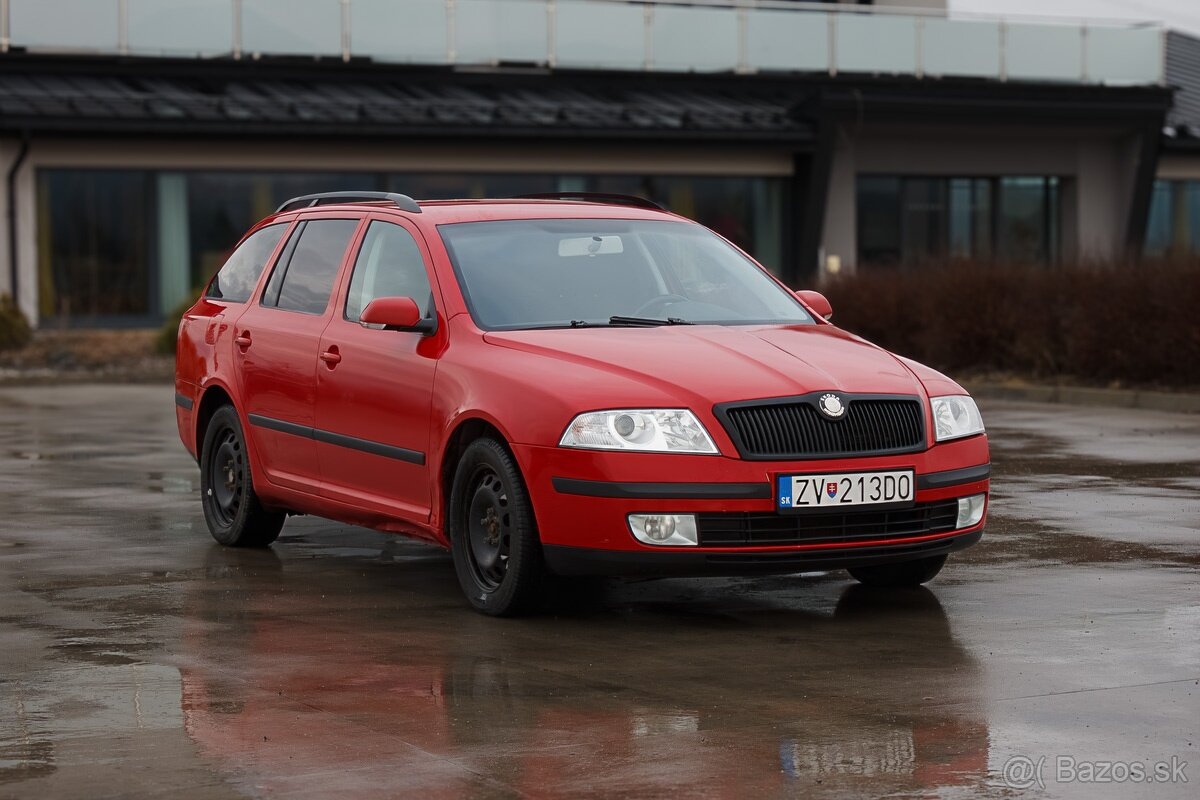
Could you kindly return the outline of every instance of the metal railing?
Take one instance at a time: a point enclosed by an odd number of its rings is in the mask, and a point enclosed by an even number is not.
[[[686,72],[880,74],[1090,83],[1159,84],[1164,80],[1165,30],[1160,25],[1090,20],[1055,20],[956,14],[920,9],[759,0],[0,0],[0,52],[19,47],[29,51],[244,58],[284,55],[478,67],[515,64],[554,68]]]

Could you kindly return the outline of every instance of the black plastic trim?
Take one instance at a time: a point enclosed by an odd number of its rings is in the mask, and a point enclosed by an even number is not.
[[[190,411],[194,408],[194,400],[181,393],[177,392],[175,394],[175,404],[179,407],[185,410]]]
[[[980,481],[990,477],[990,463],[982,465],[959,469],[925,474],[917,476],[917,489],[933,489]]]
[[[422,213],[421,209],[417,202],[407,195],[390,192],[368,191],[335,191],[294,197],[280,205],[276,210],[276,214],[301,208],[310,208],[332,203],[343,204],[370,202],[390,202],[400,209],[412,213]]]
[[[425,464],[425,454],[421,452],[368,440],[314,428],[314,437],[317,441],[406,462],[421,465]]]
[[[257,414],[248,414],[248,420],[254,426],[311,439],[314,438],[314,429],[311,427],[285,421]]]
[[[249,414],[248,419],[252,425],[267,429],[311,439],[320,442],[348,448],[371,454],[420,465],[425,464],[426,456],[422,452],[323,430],[256,414]]]
[[[725,500],[771,499],[772,495],[771,485],[766,482],[742,483],[668,483],[646,482],[613,482],[555,477],[551,480],[556,491],[566,494],[594,497],[639,499],[690,499]]]
[[[542,546],[545,562],[552,572],[561,575],[587,575],[661,577],[676,576],[717,576],[791,573],[852,568],[938,556],[964,549],[979,542],[984,532],[981,528],[971,532],[924,542],[899,542],[894,545],[761,552],[690,552],[685,548],[665,548],[661,550],[619,551],[546,544]]]

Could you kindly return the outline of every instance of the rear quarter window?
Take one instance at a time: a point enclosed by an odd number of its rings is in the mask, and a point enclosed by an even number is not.
[[[277,223],[260,229],[247,238],[238,246],[218,272],[205,293],[205,297],[238,303],[248,302],[261,274],[287,227],[287,223]]]

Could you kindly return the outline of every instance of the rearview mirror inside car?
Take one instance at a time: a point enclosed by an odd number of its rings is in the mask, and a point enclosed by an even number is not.
[[[620,236],[612,235],[597,235],[589,237],[577,237],[561,239],[558,245],[558,253],[560,257],[572,257],[619,254],[623,252],[623,243]]]
[[[831,305],[827,298],[819,292],[812,290],[797,290],[795,293],[799,299],[813,311],[827,321],[831,319],[833,313]]]
[[[411,297],[381,297],[371,301],[363,311],[360,319],[361,323],[383,325],[386,330],[411,331],[426,334],[432,333],[436,328],[436,318],[423,318],[420,309]]]

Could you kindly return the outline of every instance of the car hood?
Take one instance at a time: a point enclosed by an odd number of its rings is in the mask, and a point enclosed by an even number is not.
[[[594,328],[488,332],[484,338],[488,343],[558,360],[566,371],[570,365],[611,375],[614,387],[628,383],[661,390],[665,397],[705,404],[794,395],[830,390],[857,393],[925,395],[922,384],[905,364],[886,351],[831,325],[757,326],[678,325],[647,328]],[[562,375],[568,379],[598,379],[602,376]]]

